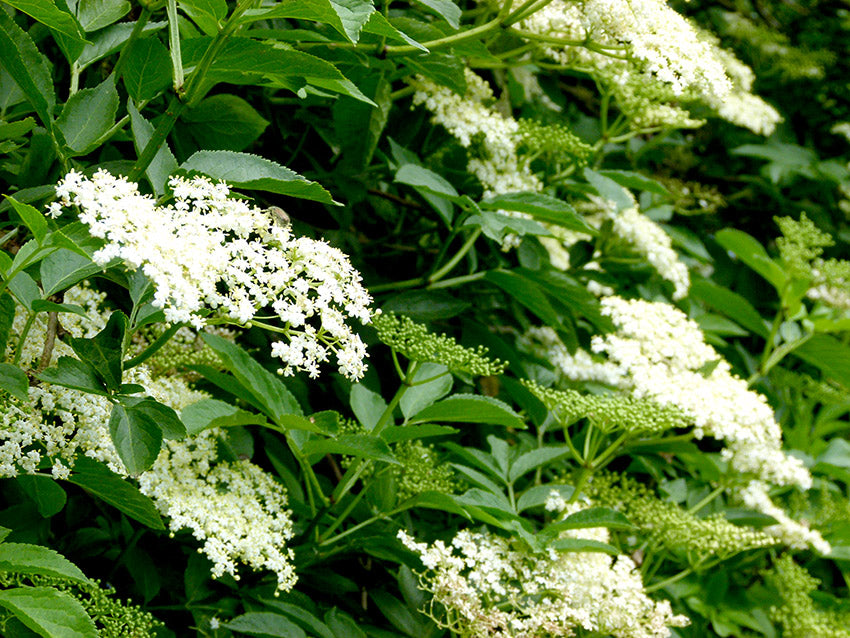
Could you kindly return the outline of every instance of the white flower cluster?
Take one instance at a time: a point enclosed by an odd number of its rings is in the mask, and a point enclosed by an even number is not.
[[[273,222],[269,214],[238,199],[229,198],[230,188],[224,183],[214,183],[203,177],[170,179],[176,203],[158,207],[153,198],[139,193],[137,185],[100,169],[90,179],[72,170],[56,187],[58,201],[50,206],[50,214],[59,215],[64,207],[74,205],[80,208],[80,220],[88,225],[92,236],[105,239],[107,244],[95,253],[94,260],[101,265],[119,257],[131,268],[141,268],[155,285],[154,305],[163,309],[169,322],[187,322],[200,329],[209,317],[222,318],[242,325],[252,320],[261,309],[271,307],[284,327],[275,329],[287,338],[272,345],[272,355],[282,359],[284,375],[302,369],[314,377],[319,375],[318,365],[334,353],[341,373],[354,380],[365,374],[366,346],[345,321],[355,318],[369,323],[371,298],[361,284],[359,273],[352,267],[345,254],[323,242],[304,237],[294,237],[289,229]]]
[[[422,104],[433,113],[433,121],[445,127],[459,142],[464,148],[474,147],[478,155],[469,159],[468,170],[478,178],[489,195],[521,191],[537,191],[541,189],[541,184],[531,171],[528,164],[517,155],[518,123],[511,117],[504,116],[486,104],[494,98],[492,90],[485,80],[466,67],[465,74],[467,90],[464,97],[423,77],[417,78],[414,85],[417,90],[413,98],[413,104]]]
[[[212,575],[216,578],[228,573],[238,579],[237,562],[243,563],[256,570],[268,569],[277,575],[279,590],[288,591],[295,585],[296,577],[291,561],[293,553],[285,544],[294,534],[284,488],[259,467],[245,460],[216,463],[218,438],[222,433],[217,429],[210,429],[187,441],[169,441],[151,469],[139,477],[139,490],[153,499],[159,511],[169,519],[169,526],[173,533],[187,527],[202,544],[200,550],[213,562]]]
[[[708,435],[726,443],[724,454],[735,471],[756,474],[759,478],[782,485],[797,485],[805,489],[811,487],[811,476],[801,462],[782,451],[781,430],[764,396],[748,389],[746,382],[731,373],[731,366],[704,339],[699,327],[674,306],[663,303],[623,299],[612,295],[602,300],[602,313],[610,317],[617,328],[616,332],[592,338],[592,351],[606,354],[609,360],[620,367],[631,384],[633,394],[678,407],[693,419],[697,437]]]
[[[773,503],[768,492],[768,486],[763,482],[754,480],[738,492],[738,496],[746,506],[775,519],[778,523],[763,528],[764,532],[778,539],[783,543],[792,548],[801,549],[813,548],[822,555],[828,555],[831,551],[831,546],[817,530],[813,530],[789,517],[782,508]]]
[[[518,340],[518,345],[524,349],[548,361],[568,379],[576,381],[593,381],[600,382],[613,387],[626,387],[628,383],[625,378],[625,372],[621,367],[608,361],[594,359],[592,355],[586,351],[579,348],[575,354],[571,354],[553,329],[547,326],[529,328]]]
[[[401,530],[398,535],[404,545],[419,555],[427,571],[420,575],[421,586],[434,595],[434,601],[444,606],[448,618],[437,620],[461,635],[483,638],[532,638],[540,636],[571,636],[577,630],[624,638],[663,638],[671,634],[670,628],[688,625],[687,617],[673,615],[669,601],[656,602],[646,596],[640,574],[632,560],[623,554],[615,558],[601,553],[579,552],[561,553],[553,549],[541,554],[534,554],[505,539],[488,532],[477,533],[462,529],[447,546],[440,540],[430,546],[419,542]],[[601,529],[571,531],[572,536],[607,541],[607,530]]]

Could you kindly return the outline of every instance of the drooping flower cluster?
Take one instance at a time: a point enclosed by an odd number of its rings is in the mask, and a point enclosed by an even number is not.
[[[652,601],[644,592],[640,574],[632,560],[624,555],[613,557],[601,553],[548,551],[540,554],[531,553],[519,543],[490,533],[461,530],[448,545],[440,540],[429,546],[400,531],[398,536],[407,547],[418,554],[427,570],[420,575],[420,584],[445,610],[447,616],[435,618],[458,635],[468,638],[525,638],[569,636],[580,630],[623,638],[662,638],[670,635],[670,627],[687,625],[687,617],[673,615],[669,601]],[[573,537],[608,541],[607,530],[600,528],[565,532]]]
[[[693,420],[697,437],[708,435],[726,443],[724,454],[736,471],[756,474],[759,478],[783,485],[797,485],[807,489],[811,484],[811,477],[799,459],[787,456],[782,450],[781,430],[764,396],[748,389],[746,382],[731,373],[731,367],[704,339],[699,327],[675,307],[664,303],[625,299],[611,295],[601,301],[602,312],[613,320],[617,332],[592,338],[592,351],[606,354],[609,360],[622,368],[630,383],[634,396],[651,398],[663,404],[677,406]]]
[[[99,169],[90,179],[72,170],[55,189],[58,199],[49,210],[54,216],[72,204],[80,209],[80,220],[89,226],[91,234],[107,242],[92,258],[101,265],[119,257],[132,269],[141,268],[155,286],[154,306],[162,308],[169,322],[187,322],[199,329],[209,319],[224,319],[241,325],[251,321],[262,308],[271,308],[284,327],[273,327],[287,338],[272,345],[272,355],[282,360],[284,375],[303,369],[315,378],[319,372],[318,365],[334,354],[341,373],[355,380],[365,373],[366,348],[347,322],[354,318],[369,323],[371,299],[344,253],[319,240],[293,236],[289,228],[275,223],[267,212],[231,197],[227,183],[214,183],[203,177],[172,177],[169,183],[174,192],[175,204],[159,207],[151,197],[140,194],[136,184]]]
[[[277,575],[279,590],[289,591],[295,583],[296,577],[291,561],[293,552],[285,546],[294,533],[284,488],[259,467],[245,460],[231,462],[217,461],[217,440],[222,433],[217,429],[210,429],[187,441],[168,441],[151,469],[139,477],[139,490],[153,499],[159,511],[169,519],[169,526],[173,532],[187,527],[202,545],[201,550],[213,563],[212,575],[217,578],[227,573],[237,578],[237,563],[243,563],[256,570],[269,570]]]

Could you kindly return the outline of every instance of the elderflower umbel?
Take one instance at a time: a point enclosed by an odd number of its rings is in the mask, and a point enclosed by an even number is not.
[[[644,592],[640,574],[631,559],[623,555],[613,558],[602,553],[549,551],[535,555],[515,541],[502,538],[491,533],[461,530],[448,545],[439,540],[430,546],[419,542],[402,530],[397,534],[404,545],[419,555],[427,571],[420,574],[420,586],[433,595],[434,601],[445,608],[445,616],[434,619],[459,635],[481,638],[531,638],[539,636],[570,636],[576,629],[623,638],[663,638],[670,635],[670,626],[686,626],[688,618],[673,615],[669,601],[654,602]],[[607,541],[607,529],[573,530],[570,535]]]
[[[734,470],[756,474],[759,478],[783,485],[797,485],[805,489],[811,486],[811,476],[800,461],[782,452],[781,430],[764,396],[749,389],[746,382],[731,373],[731,367],[704,339],[699,327],[674,306],[663,303],[623,299],[612,295],[601,301],[602,313],[612,319],[617,329],[615,333],[594,336],[591,341],[593,352],[606,354],[609,360],[622,368],[635,396],[652,398],[663,405],[675,405],[693,420],[696,437],[708,435],[726,443],[725,457],[729,459]]]
[[[272,344],[272,354],[282,360],[284,375],[303,369],[315,378],[319,373],[318,365],[334,354],[341,373],[354,380],[365,373],[366,346],[346,322],[354,318],[369,323],[371,299],[345,254],[323,242],[305,237],[294,237],[288,228],[274,223],[266,212],[230,196],[229,186],[200,176],[191,178],[172,177],[169,182],[174,194],[174,205],[158,206],[152,197],[140,194],[137,185],[100,169],[90,178],[71,170],[55,189],[58,199],[49,209],[55,217],[67,206],[78,206],[80,220],[89,226],[90,233],[107,243],[92,256],[96,263],[104,265],[119,257],[132,269],[141,268],[155,286],[154,305],[162,308],[168,321],[202,327],[209,318],[223,318],[242,325],[252,320],[262,308],[271,308],[284,327],[271,327],[286,337]]]

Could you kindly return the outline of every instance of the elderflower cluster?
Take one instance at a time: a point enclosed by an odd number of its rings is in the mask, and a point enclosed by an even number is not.
[[[712,105],[722,119],[739,126],[746,128],[759,135],[769,136],[783,119],[777,110],[760,97],[752,93],[755,76],[751,68],[742,62],[730,52],[720,48],[719,42],[713,35],[705,34],[706,38],[713,44],[713,49],[722,63],[732,83],[732,89],[722,100],[714,101]]]
[[[568,379],[576,381],[597,381],[616,388],[626,387],[627,383],[624,378],[624,371],[618,366],[608,361],[598,360],[586,351],[579,348],[572,355],[560,339],[554,329],[548,326],[532,326],[518,340],[518,345],[525,350],[549,362]]]
[[[651,398],[663,405],[676,406],[693,421],[697,438],[708,435],[725,442],[724,456],[735,471],[756,474],[759,478],[783,485],[797,485],[805,489],[811,486],[812,479],[802,462],[782,452],[781,430],[764,396],[749,389],[746,382],[731,373],[731,366],[705,341],[698,326],[673,305],[610,296],[601,300],[602,314],[611,317],[617,332],[591,338],[592,351],[605,354],[611,362],[621,367],[630,383],[634,396]]]
[[[283,325],[285,339],[272,344],[272,355],[282,360],[284,375],[303,369],[315,378],[319,373],[318,365],[334,354],[341,373],[354,380],[365,373],[366,346],[346,322],[354,318],[369,323],[371,299],[344,253],[321,241],[291,235],[290,228],[274,223],[266,212],[230,195],[229,185],[202,177],[172,177],[169,183],[176,199],[172,205],[158,206],[152,197],[140,194],[137,185],[100,169],[90,178],[71,170],[56,187],[57,200],[48,211],[55,216],[74,204],[91,234],[107,243],[93,255],[94,262],[104,265],[115,259],[122,259],[130,269],[141,268],[155,286],[154,305],[162,308],[168,321],[202,327],[210,316],[221,317],[242,325],[252,320],[262,308],[270,308]]]
[[[768,492],[768,487],[764,482],[754,480],[738,492],[739,499],[748,507],[775,519],[777,523],[764,528],[764,532],[776,538],[789,547],[797,549],[805,549],[811,547],[821,554],[826,555],[830,553],[831,547],[818,531],[810,529],[805,525],[792,519],[786,512],[772,501]]]
[[[508,364],[497,360],[492,360],[486,357],[487,349],[480,345],[474,349],[461,346],[455,339],[444,334],[438,335],[430,332],[425,325],[416,322],[406,316],[398,316],[392,313],[381,313],[373,318],[373,324],[380,341],[411,361],[438,363],[455,372],[463,372],[476,376],[497,376],[503,373]]]
[[[732,524],[720,514],[701,518],[671,502],[663,501],[647,486],[625,475],[604,472],[595,474],[587,490],[596,504],[614,508],[621,512],[635,525],[648,534],[652,541],[659,543],[675,553],[683,553],[692,564],[702,563],[706,558],[715,557],[725,559],[744,551],[776,545],[777,541],[772,536],[753,528]]]
[[[639,572],[631,559],[623,555],[613,558],[605,554],[585,552],[560,553],[553,548],[539,554],[532,553],[513,540],[504,539],[489,532],[459,531],[448,545],[440,540],[431,545],[418,542],[402,530],[397,535],[406,547],[418,554],[426,569],[420,576],[420,586],[433,595],[433,602],[444,607],[445,615],[434,619],[456,634],[470,638],[533,638],[539,636],[569,636],[580,630],[623,638],[663,638],[670,635],[670,628],[688,624],[687,617],[673,615],[669,601],[655,602],[645,594]],[[569,535],[607,539],[607,529],[593,530],[572,530]]]
[[[256,570],[269,570],[276,574],[279,590],[288,591],[295,585],[296,577],[292,563],[292,552],[285,544],[294,535],[285,489],[262,469],[246,460],[217,462],[217,441],[222,432],[213,427],[187,441],[168,441],[151,469],[139,477],[140,491],[153,499],[159,511],[169,519],[169,526],[173,533],[187,527],[202,545],[199,550],[213,562],[212,574],[216,579],[226,573],[238,578],[237,563],[241,562]]]

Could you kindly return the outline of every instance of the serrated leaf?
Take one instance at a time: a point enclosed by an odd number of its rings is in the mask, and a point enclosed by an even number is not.
[[[255,155],[230,151],[198,151],[180,166],[185,170],[200,172],[214,179],[222,179],[236,187],[273,192],[294,197],[316,201],[327,204],[336,204],[329,192],[318,183],[310,181],[291,170],[275,162]]]
[[[24,371],[15,365],[4,363],[0,363],[0,390],[8,392],[11,395],[23,401],[28,400],[29,381]]]
[[[618,530],[631,530],[635,527],[624,515],[617,511],[606,507],[591,507],[571,514],[561,521],[552,524],[540,532],[543,535],[553,537],[562,531],[574,529],[583,529],[601,527]]]
[[[226,0],[179,0],[179,5],[183,10],[200,28],[206,35],[213,36],[217,34],[222,20],[227,16],[227,5]]]
[[[763,319],[756,309],[745,298],[730,290],[704,280],[692,281],[690,292],[692,296],[703,301],[715,310],[725,315],[753,333],[764,338],[768,336],[769,331]]]
[[[459,197],[457,190],[443,177],[427,168],[414,164],[406,164],[399,167],[395,175],[394,181],[412,186],[418,190],[422,189],[434,194],[452,199],[452,200]]]
[[[432,10],[433,12],[442,17],[455,29],[459,28],[459,23],[461,16],[461,10],[459,6],[450,0],[414,0],[415,3],[425,6]]]
[[[19,474],[15,480],[21,488],[35,503],[40,515],[46,518],[52,517],[63,509],[67,500],[67,495],[60,485],[50,476],[35,474]]]
[[[363,28],[363,32],[379,35],[391,40],[403,42],[416,48],[428,54],[428,49],[420,43],[396,27],[386,18],[381,13],[376,11],[371,14],[368,21]]]
[[[263,416],[240,409],[226,402],[215,399],[203,399],[188,406],[181,411],[180,415],[189,435],[194,435],[212,427],[228,427],[267,423],[267,419]]]
[[[131,9],[130,3],[125,0],[79,0],[77,11],[79,21],[85,31],[90,32],[96,31],[108,26],[116,22],[125,16]]]
[[[525,429],[526,425],[520,416],[513,411],[507,404],[491,397],[463,394],[457,394],[426,408],[415,415],[409,420],[413,423],[435,421],[494,424],[521,429]]]
[[[89,580],[77,566],[56,551],[39,545],[3,542],[0,546],[0,571],[7,572],[16,572],[26,574],[36,574],[70,580],[86,584]]]
[[[664,185],[655,180],[635,171],[619,170],[609,170],[598,170],[599,174],[612,180],[624,187],[631,189],[645,191],[665,196],[669,196],[670,192]]]
[[[793,350],[793,354],[819,369],[846,388],[850,388],[850,347],[838,340],[828,335],[822,334],[815,334]]]
[[[57,7],[53,0],[4,0],[6,3],[45,25],[51,29],[79,42],[86,42],[85,35],[80,25],[73,16]]]
[[[607,543],[590,539],[578,538],[562,538],[547,542],[547,545],[559,551],[576,552],[591,552],[606,553],[615,556],[620,554],[620,551],[615,547]]]
[[[88,319],[88,316],[84,308],[75,304],[61,304],[41,299],[35,299],[31,305],[31,309],[35,312],[47,312],[68,313],[75,314],[84,318]]]
[[[269,124],[248,102],[238,96],[227,94],[218,94],[206,98],[194,108],[183,113],[182,120],[191,123],[189,131],[203,149],[222,150],[241,151],[248,147],[258,139]]]
[[[358,382],[351,385],[350,394],[350,403],[352,410],[359,421],[367,431],[372,431],[387,408],[387,404],[379,394],[370,390]]]
[[[126,315],[119,311],[115,311],[110,316],[105,327],[94,338],[69,338],[69,344],[81,360],[91,365],[97,374],[104,382],[109,390],[117,390],[121,385],[123,370],[123,351],[124,337],[129,323]]]
[[[41,283],[46,297],[68,288],[93,274],[101,271],[103,266],[96,264],[89,258],[66,248],[61,248],[45,258],[40,266]]]
[[[232,631],[236,631],[251,636],[255,636],[263,638],[306,638],[307,634],[299,627],[280,614],[269,612],[248,612],[231,620],[222,626]]]
[[[72,475],[66,480],[86,490],[119,510],[129,517],[153,529],[164,531],[165,527],[152,500],[143,494],[130,483],[110,470],[104,465],[87,457],[80,457],[75,463]]]
[[[7,200],[26,226],[32,232],[33,236],[38,244],[42,244],[48,229],[47,220],[44,215],[32,206],[19,202],[14,198],[10,196],[6,196]]]
[[[178,440],[187,437],[187,428],[181,420],[175,410],[161,403],[150,397],[138,398],[140,397],[124,397],[121,400],[124,405],[132,408],[146,415],[159,426],[165,439]]]
[[[401,62],[416,73],[421,74],[439,85],[448,87],[458,95],[464,95],[466,91],[466,79],[464,71],[465,66],[462,60],[458,56],[439,52],[431,52],[427,56],[417,55],[402,58]]]
[[[103,383],[92,366],[86,363],[69,356],[61,356],[58,361],[56,367],[48,368],[36,377],[45,382],[104,396],[108,394]]]
[[[390,443],[402,441],[455,434],[458,430],[452,427],[434,424],[427,424],[423,425],[403,426],[394,426],[384,429],[380,434],[381,438]]]
[[[738,256],[738,258],[764,278],[779,292],[784,289],[788,276],[780,265],[771,259],[762,245],[755,238],[744,232],[736,229],[728,228],[717,232],[715,238],[722,247]]]
[[[0,11],[0,64],[11,76],[29,101],[42,123],[48,130],[52,130],[55,95],[48,59],[39,52],[29,35],[22,30],[5,11]]]
[[[385,441],[377,436],[365,435],[341,435],[334,439],[309,440],[302,447],[302,454],[309,455],[342,454],[394,464],[399,464]]]
[[[0,605],[7,609],[27,627],[42,636],[53,638],[98,638],[98,633],[93,622],[79,601],[70,595],[51,587],[19,587],[0,591]]]
[[[390,108],[392,104],[390,97],[391,85],[383,74],[369,72],[360,83],[361,89],[377,103],[377,108],[348,97],[340,97],[333,106],[334,128],[341,145],[342,161],[354,171],[361,171],[370,163],[380,137],[387,123]],[[375,12],[374,16],[381,15]]]
[[[110,76],[96,87],[78,91],[69,98],[56,122],[56,126],[61,132],[69,149],[76,155],[85,155],[95,148],[101,139],[113,126],[119,103],[119,98],[114,82],[114,78]]]
[[[526,213],[541,221],[558,225],[573,230],[595,236],[599,232],[588,224],[570,204],[556,198],[534,192],[517,192],[489,196],[480,202],[482,210],[504,210],[522,212]]]
[[[561,325],[561,319],[547,298],[540,286],[526,277],[510,271],[488,271],[484,279],[496,285],[507,293],[518,302],[530,310],[547,325],[554,327]]]
[[[565,500],[569,500],[572,496],[574,491],[573,487],[569,485],[553,484],[533,486],[521,494],[517,501],[517,512],[521,513],[527,509],[543,506],[546,502],[553,491],[559,494]]]
[[[516,482],[519,478],[529,472],[545,465],[567,457],[572,454],[572,449],[567,446],[552,446],[529,451],[515,459],[510,465],[508,476],[508,480],[512,483]]]
[[[0,296],[0,352],[5,353],[13,324],[16,307],[16,303],[10,294],[3,292]]]
[[[412,381],[415,385],[418,381],[420,385],[410,386],[402,397],[399,405],[405,418],[410,418],[443,397],[450,392],[453,384],[453,377],[448,372],[448,367],[433,363],[422,363],[416,372]]]
[[[162,443],[162,431],[157,423],[145,412],[118,404],[114,404],[108,425],[113,444],[121,460],[131,475],[137,476],[151,467],[160,451]]]
[[[225,366],[251,394],[269,417],[276,421],[289,414],[304,415],[301,407],[278,376],[267,370],[243,350],[234,344],[221,337],[203,332],[202,337],[205,341],[219,357]]]
[[[584,168],[584,176],[597,193],[600,196],[614,203],[618,211],[621,211],[635,206],[635,203],[629,191],[612,179],[601,174],[589,168]]]
[[[168,87],[171,81],[171,64],[168,50],[155,36],[134,41],[130,47],[121,54],[126,58],[121,76],[128,93],[134,102],[138,102],[151,99],[164,89]]]
[[[164,142],[152,160],[145,173],[153,188],[155,194],[160,195],[165,193],[166,183],[170,174],[178,167],[177,160],[168,148],[168,144]],[[134,144],[137,154],[141,154],[154,132],[153,126],[140,114],[133,101],[128,100],[127,108],[130,118]]]
[[[371,0],[329,0],[331,6],[339,18],[345,34],[352,43],[358,42],[362,28],[368,22],[371,15],[375,10]]]
[[[92,43],[85,46],[76,61],[81,70],[111,54],[119,50],[123,44],[127,41],[134,29],[134,23],[129,21],[114,24],[88,36]],[[166,22],[149,22],[142,30],[142,34],[149,34],[165,27]]]

